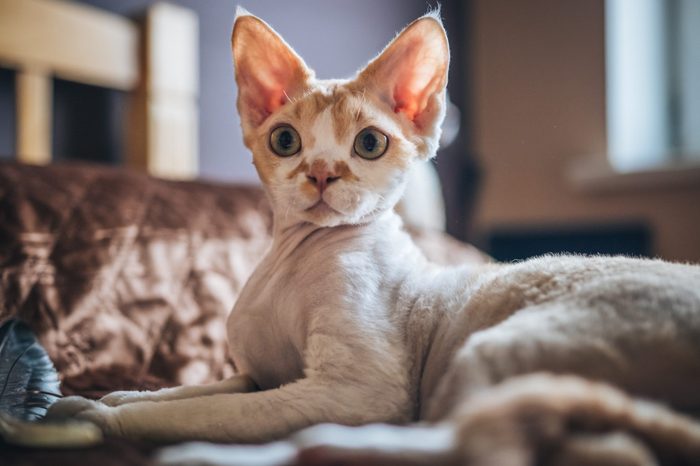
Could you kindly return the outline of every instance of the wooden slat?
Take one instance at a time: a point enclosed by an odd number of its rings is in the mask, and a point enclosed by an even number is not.
[[[152,98],[148,108],[149,129],[148,152],[148,172],[156,176],[172,179],[190,179],[196,177],[198,172],[198,126],[196,101],[187,98],[179,99]]]
[[[162,3],[153,6],[148,10],[142,48],[145,72],[134,98],[129,140],[128,161],[131,166],[145,170],[156,176],[175,179],[186,179],[195,177],[198,172],[198,22],[196,14],[189,9]]]
[[[199,70],[198,57],[198,19],[196,13],[189,9],[165,3],[157,3],[148,10],[147,38],[146,43],[149,59],[147,66],[148,71],[147,78],[149,87],[161,93],[197,94]]]
[[[53,0],[0,0],[0,63],[13,68],[24,69],[41,69],[68,80],[123,90],[134,88],[139,75],[137,62],[138,30],[130,20],[86,6]]]
[[[47,164],[51,161],[52,119],[52,84],[51,77],[44,72],[38,71],[21,71],[16,75],[17,151],[18,160],[26,163],[41,164]]]

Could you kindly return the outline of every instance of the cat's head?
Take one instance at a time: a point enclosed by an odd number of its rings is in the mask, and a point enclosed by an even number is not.
[[[271,200],[277,221],[286,224],[308,222],[322,226],[362,223],[393,207],[402,195],[408,171],[416,160],[425,160],[435,155],[445,111],[445,92],[449,59],[449,49],[444,29],[437,15],[428,14],[409,25],[373,60],[350,80],[318,80],[292,48],[265,22],[243,11],[238,11],[233,30],[232,45],[238,89],[238,105],[245,144],[252,151],[254,164]]]

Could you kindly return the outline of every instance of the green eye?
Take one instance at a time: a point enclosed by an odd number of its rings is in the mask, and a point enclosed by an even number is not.
[[[288,125],[282,125],[274,129],[270,134],[270,147],[273,152],[282,157],[286,157],[291,156],[299,152],[301,148],[301,139],[297,131],[292,127]]]
[[[354,150],[357,155],[365,159],[371,160],[379,158],[386,152],[388,145],[388,137],[377,129],[369,127],[359,132],[354,141]]]

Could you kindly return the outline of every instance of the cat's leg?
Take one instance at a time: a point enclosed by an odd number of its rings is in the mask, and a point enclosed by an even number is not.
[[[48,414],[48,418],[73,417],[94,422],[109,434],[159,441],[206,440],[220,442],[256,442],[274,440],[306,426],[323,422],[334,422],[353,425],[382,420],[404,421],[407,416],[403,407],[396,406],[394,400],[385,398],[379,390],[370,394],[358,387],[325,378],[306,379],[272,390],[241,394],[219,394],[201,397],[168,401],[146,401],[130,403],[112,408],[98,402],[80,398],[64,403],[60,401],[51,407]]]
[[[348,328],[344,326],[345,342],[336,335],[314,334],[308,337],[306,356],[307,377],[275,389],[250,393],[218,394],[193,398],[161,401],[141,401],[110,407],[100,402],[73,397],[57,401],[50,409],[47,418],[74,417],[91,421],[99,425],[107,433],[161,441],[204,440],[223,442],[257,442],[273,440],[310,425],[326,422],[355,425],[377,422],[407,422],[415,409],[410,401],[406,371],[379,339],[371,339],[371,345],[366,345],[365,335],[356,334],[361,337],[353,341]]]
[[[252,379],[246,375],[235,375],[227,379],[213,383],[204,385],[182,386],[166,388],[154,391],[118,391],[110,393],[101,398],[99,401],[104,404],[112,407],[140,401],[161,401],[182,399],[199,397],[223,393],[244,393],[254,391],[256,386]]]
[[[597,464],[652,465],[658,461],[663,464],[694,464],[700,456],[700,422],[677,413],[660,404],[633,398],[626,393],[605,383],[595,382],[576,376],[564,376],[541,373],[515,377],[475,395],[456,409],[450,420],[458,425],[456,442],[461,460],[468,465],[494,465],[567,464],[574,465]]]

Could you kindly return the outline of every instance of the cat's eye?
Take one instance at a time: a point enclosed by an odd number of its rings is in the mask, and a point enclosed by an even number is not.
[[[281,125],[272,130],[270,134],[270,140],[269,144],[272,151],[276,154],[282,157],[288,157],[298,153],[301,149],[301,139],[297,131],[289,125]]]
[[[354,150],[357,155],[365,159],[372,160],[381,157],[386,151],[388,147],[388,137],[377,129],[370,127],[368,127],[359,132],[356,137],[354,143]]]

